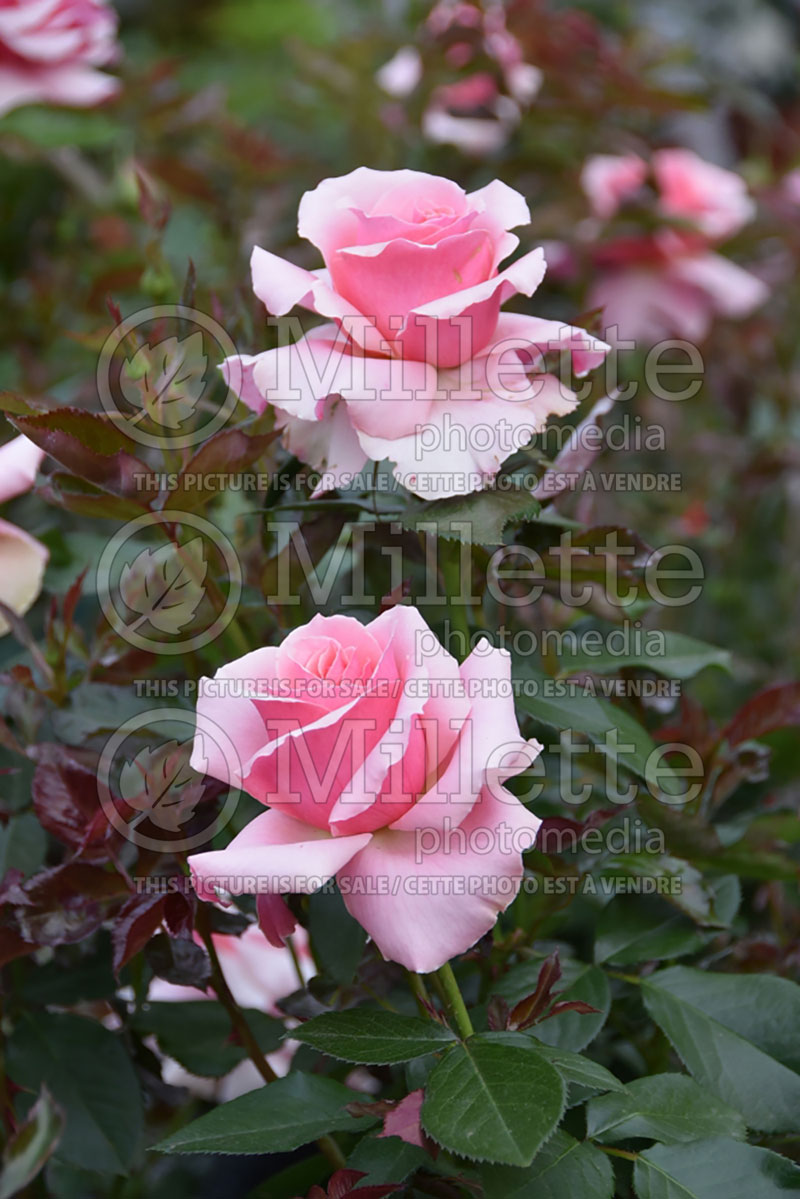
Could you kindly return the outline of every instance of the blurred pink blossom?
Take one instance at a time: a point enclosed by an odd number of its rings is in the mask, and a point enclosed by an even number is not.
[[[745,181],[736,173],[705,161],[690,149],[672,148],[655,152],[652,157],[652,166],[659,195],[659,210],[665,217],[681,219],[690,223],[710,238],[726,238],[736,233],[755,216],[755,203],[748,194]]]
[[[117,18],[114,9],[104,0],[0,0],[0,115],[21,104],[40,103],[84,107],[96,105],[113,95],[118,89],[118,80],[96,69],[110,62],[116,55]]]
[[[607,335],[612,341],[631,340],[650,344],[673,335],[696,341],[706,337],[716,316],[742,318],[768,299],[769,287],[754,275],[715,251],[717,242],[738,232],[755,214],[755,206],[740,175],[706,162],[689,149],[673,148],[656,151],[650,159],[654,191],[653,216],[677,224],[598,245],[592,255],[597,278],[589,292],[588,306],[602,308]],[[617,214],[622,203],[638,193],[647,181],[648,165],[638,155],[601,155],[588,159],[581,173],[581,183],[597,217],[608,220]]]
[[[519,41],[507,28],[505,10],[501,3],[474,4],[456,0],[441,0],[432,9],[425,23],[425,31],[451,70],[461,71],[472,65],[474,69],[471,74],[439,86],[433,91],[422,118],[422,132],[431,142],[455,145],[465,153],[479,157],[495,152],[502,147],[521,118],[522,113],[535,99],[542,84],[542,73],[537,67],[525,61]],[[408,97],[419,85],[423,76],[423,59],[414,46],[403,46],[376,74],[376,80],[386,93],[396,98]]]
[[[596,216],[605,220],[615,215],[623,201],[636,194],[645,181],[648,169],[645,161],[635,154],[621,155],[595,155],[586,160],[581,175],[581,185],[591,204]]]

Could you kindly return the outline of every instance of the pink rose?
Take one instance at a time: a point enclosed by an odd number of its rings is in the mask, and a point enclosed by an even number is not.
[[[40,593],[48,552],[44,546],[21,529],[7,521],[0,519],[0,600],[18,614],[24,614],[31,606]],[[25,437],[20,436],[0,447],[0,504],[30,489],[45,453]],[[0,636],[8,632],[8,624],[0,616]]]
[[[705,161],[689,149],[674,148],[658,151],[652,155],[652,165],[656,183],[660,193],[659,208],[664,216],[690,222],[710,238],[723,238],[733,235],[755,215],[755,204],[747,192],[745,181],[736,173]]]
[[[637,193],[646,179],[648,170],[647,163],[636,154],[621,155],[595,155],[586,160],[581,173],[581,185],[591,204],[595,215],[604,220],[614,216],[623,202]]]
[[[571,348],[578,375],[601,363],[609,347],[580,330],[521,314],[500,314],[501,304],[516,293],[531,295],[546,271],[542,250],[530,251],[501,271],[499,264],[519,243],[509,230],[530,220],[524,197],[498,180],[469,195],[450,180],[410,170],[383,172],[360,168],[349,175],[324,181],[301,199],[298,230],[319,248],[327,269],[309,272],[257,247],[252,256],[253,288],[271,314],[285,315],[298,303],[329,319],[296,342],[258,355],[227,359],[224,374],[245,403],[259,413],[270,403],[277,411],[288,447],[312,466],[330,473],[321,491],[339,485],[373,459],[392,459],[398,479],[420,495],[459,495],[489,484],[506,457],[542,429],[551,413],[566,414],[577,403],[574,394],[543,369],[543,353],[552,346]],[[448,422],[460,432],[445,444],[443,429]],[[498,426],[510,429],[506,445],[494,434]],[[477,426],[488,431],[488,440],[471,435]]]
[[[119,86],[115,79],[95,69],[115,57],[117,18],[112,7],[103,0],[0,0],[0,114],[20,105],[40,102],[81,107],[96,105],[114,94]]]
[[[528,767],[542,747],[522,739],[514,712],[508,654],[482,643],[461,666],[437,641],[415,608],[398,606],[363,626],[350,616],[319,617],[289,634],[281,646],[259,649],[226,666],[201,684],[194,759],[212,776],[241,787],[269,807],[223,849],[189,858],[196,888],[205,899],[219,891],[309,892],[336,876],[347,907],[389,959],[429,973],[480,938],[515,897],[522,875],[521,852],[532,844],[540,823],[501,783]],[[213,728],[222,728],[237,748],[238,762],[226,761],[213,739]]]

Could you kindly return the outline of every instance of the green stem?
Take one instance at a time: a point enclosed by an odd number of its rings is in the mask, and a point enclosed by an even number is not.
[[[474,1031],[468,1012],[450,964],[448,961],[434,973],[439,985],[449,1013],[461,1037],[465,1039],[473,1035]]]
[[[468,571],[466,581],[463,576],[464,572],[462,568],[466,557],[461,542],[456,540],[451,542],[443,538],[438,541],[438,550],[441,573],[448,601],[448,611],[453,629],[463,638],[465,658],[469,652],[471,633],[470,622],[468,613],[469,607],[464,594],[464,587],[468,588],[467,595],[471,586],[471,579]]]

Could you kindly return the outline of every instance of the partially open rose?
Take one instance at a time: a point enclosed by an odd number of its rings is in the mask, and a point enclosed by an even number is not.
[[[279,648],[260,649],[220,669],[200,690],[195,757],[212,776],[241,786],[271,809],[251,822],[224,850],[194,855],[189,861],[199,894],[213,899],[218,891],[311,892],[335,875],[351,913],[365,927],[386,957],[417,970],[432,971],[486,933],[517,893],[522,875],[521,853],[533,843],[540,822],[501,784],[531,764],[542,747],[522,739],[514,712],[508,654],[482,643],[460,666],[437,641],[415,608],[393,607],[365,627],[350,616],[318,617],[290,634]],[[238,750],[239,762],[228,762],[214,743],[213,727],[222,728]]]
[[[44,571],[48,558],[48,551],[42,544],[16,525],[0,519],[0,600],[19,615],[24,614],[31,606],[40,593]],[[20,436],[0,447],[0,504],[30,489],[45,453],[27,438]],[[0,636],[8,631],[8,623],[0,616]]]
[[[550,415],[567,413],[576,404],[575,394],[543,369],[547,349],[571,349],[578,376],[599,365],[609,347],[579,329],[524,314],[500,314],[501,305],[517,292],[530,297],[546,272],[542,249],[530,251],[502,270],[500,264],[520,243],[510,230],[530,220],[524,197],[498,180],[469,195],[451,180],[410,170],[384,172],[361,168],[346,176],[324,181],[301,199],[298,229],[320,250],[327,269],[309,272],[257,247],[252,256],[253,289],[272,315],[286,315],[297,303],[330,320],[297,341],[255,356],[228,359],[224,370],[245,403],[260,413],[269,403],[277,409],[289,448],[312,466],[330,473],[324,490],[362,469],[368,460],[387,458],[397,464],[398,478],[421,496],[462,494],[491,482],[504,459],[542,429]],[[507,424],[513,444],[499,442],[491,430]],[[459,432],[447,439],[437,435],[449,421]],[[488,440],[470,436],[477,425],[489,431]]]
[[[43,102],[53,104],[85,107],[98,104],[116,92],[118,84],[113,77],[96,70],[115,56],[117,19],[114,9],[103,0],[0,0],[0,114],[20,105]]]

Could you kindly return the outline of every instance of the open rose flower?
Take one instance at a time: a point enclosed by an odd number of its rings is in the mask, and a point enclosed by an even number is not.
[[[117,18],[113,8],[103,0],[0,0],[0,115],[15,107],[33,102],[82,107],[97,105],[115,93],[119,85],[114,78],[96,69],[115,57]]]
[[[756,208],[743,179],[736,173],[706,162],[689,149],[671,148],[654,152],[651,161],[652,182],[656,195],[655,214],[669,223],[651,233],[619,239],[598,247],[595,257],[600,276],[589,294],[589,306],[603,309],[604,324],[612,336],[650,343],[677,335],[696,342],[705,338],[715,316],[746,317],[768,298],[768,287],[757,277],[713,250],[717,242],[738,232],[753,216]],[[581,173],[581,183],[596,215],[606,220],[616,215],[622,204],[639,194],[648,176],[648,164],[636,155],[596,155],[587,160]]]
[[[530,221],[524,197],[498,180],[469,195],[448,179],[409,170],[386,172],[360,168],[346,176],[326,180],[301,198],[298,231],[320,249],[326,269],[309,272],[257,247],[252,256],[253,289],[272,315],[286,315],[297,303],[328,319],[299,340],[254,356],[230,357],[223,367],[228,382],[255,412],[274,406],[290,450],[312,466],[328,473],[322,491],[347,481],[372,459],[394,461],[398,479],[418,494],[431,497],[465,493],[490,483],[505,458],[543,428],[550,415],[568,413],[576,404],[575,394],[544,369],[543,353],[554,348],[570,349],[578,376],[600,364],[609,347],[581,330],[532,316],[499,311],[503,302],[518,293],[531,296],[546,272],[543,251],[534,249],[501,270],[501,261],[519,245],[510,229]],[[507,443],[492,433],[499,426],[508,430]]]
[[[193,855],[189,862],[198,893],[205,898],[250,889],[274,898],[284,892],[310,893],[335,876],[349,910],[373,938],[384,956],[417,971],[431,972],[483,936],[516,895],[522,875],[522,851],[533,844],[540,822],[501,784],[529,766],[542,747],[522,739],[514,712],[508,653],[482,643],[461,666],[442,648],[414,607],[397,606],[364,626],[349,616],[318,617],[290,634],[280,647],[261,648],[224,667],[201,684],[195,757],[212,776],[243,788],[270,808],[251,822],[224,850]],[[228,761],[213,740],[218,727],[235,743],[239,761]]]
[[[270,944],[256,925],[251,925],[239,936],[217,933],[211,935],[224,977],[238,1006],[277,1015],[278,1002],[299,988],[300,984],[295,964],[288,947],[277,948]],[[221,1080],[210,1080],[192,1075],[171,1059],[163,1059],[162,1076],[170,1085],[185,1086],[201,1097],[226,1101],[264,1084],[263,1079],[251,1061],[243,1061]],[[147,996],[148,1002],[178,1002],[210,1000],[214,996],[207,991],[171,983],[155,977],[150,984]],[[305,930],[298,928],[293,938],[293,945],[303,977],[307,981],[315,972]],[[297,1042],[288,1042],[266,1058],[276,1074],[282,1076],[288,1072]]]
[[[0,520],[0,601],[20,615],[28,611],[40,593],[49,552],[42,544],[24,531],[8,521]],[[44,453],[27,438],[20,436],[0,447],[0,504],[31,489]],[[0,616],[0,636],[8,632],[8,623]]]

